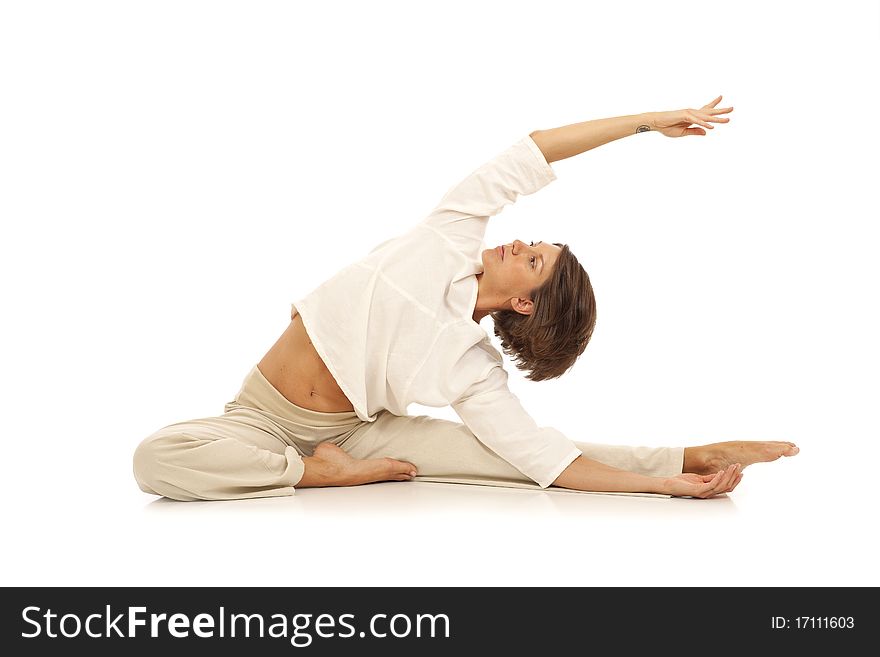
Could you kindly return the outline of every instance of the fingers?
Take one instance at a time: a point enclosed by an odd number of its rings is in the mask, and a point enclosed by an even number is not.
[[[727,122],[731,119],[727,117],[717,117],[718,114],[731,112],[733,108],[725,108],[717,110],[702,111],[696,110],[689,110],[695,115],[708,120],[713,120]]]
[[[708,484],[699,497],[707,498],[725,492],[730,488],[740,471],[740,464],[736,463],[729,466],[724,470],[718,472]]]
[[[692,496],[700,498],[707,498],[720,494],[730,492],[739,484],[742,478],[742,468],[740,463],[734,463],[726,468],[711,475],[700,475],[703,483],[697,485],[697,489]]]
[[[730,492],[737,484],[742,472],[741,464],[737,463],[729,467],[725,487],[718,492],[720,493]]]
[[[695,497],[706,498],[711,496],[721,480],[724,473],[724,471],[720,471],[712,475],[710,480],[694,494]]]
[[[736,477],[732,485],[728,490],[727,492],[731,492],[738,486],[741,481],[743,476],[743,472],[740,470],[739,474]]]
[[[693,123],[698,124],[706,128],[713,129],[714,127],[709,124],[709,123],[698,118],[696,116],[692,111],[686,111],[685,114],[686,119]]]
[[[690,110],[685,113],[686,118],[693,123],[697,123],[707,128],[714,129],[714,127],[708,122],[729,122],[730,119],[726,117],[718,117],[701,112],[698,112],[694,110]]]
[[[706,111],[696,110],[685,110],[685,116],[687,120],[700,125],[706,128],[715,129],[709,122],[729,122],[730,118],[716,116],[717,114],[731,112],[733,107],[716,110],[714,109]]]
[[[718,494],[725,492],[732,484],[739,471],[739,463],[735,464],[732,464],[726,468],[715,492]]]

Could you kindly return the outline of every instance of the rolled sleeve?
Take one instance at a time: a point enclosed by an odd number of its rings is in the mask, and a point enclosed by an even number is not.
[[[472,172],[448,191],[430,214],[422,221],[422,225],[432,228],[452,239],[461,241],[465,244],[482,241],[489,218],[501,212],[506,205],[515,203],[518,197],[535,193],[556,179],[556,174],[532,138],[526,136]]]
[[[493,370],[487,379],[475,385],[452,406],[463,422],[482,443],[543,488],[550,486],[563,471],[582,453],[571,440],[557,430],[550,427],[538,427],[534,420],[525,410],[519,400],[507,387],[507,373],[499,366]]]

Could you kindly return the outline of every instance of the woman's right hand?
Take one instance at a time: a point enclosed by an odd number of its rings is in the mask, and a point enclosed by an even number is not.
[[[714,107],[720,102],[722,95],[699,109],[686,109],[664,112],[651,112],[649,123],[652,129],[663,134],[668,137],[679,137],[687,135],[707,135],[706,131],[702,128],[690,128],[689,126],[695,123],[710,129],[714,128],[709,122],[729,122],[729,118],[721,117],[716,119],[716,115],[731,112],[733,107],[717,109]]]
[[[679,497],[687,497],[706,498],[725,493],[730,492],[738,485],[742,478],[742,472],[740,464],[736,463],[723,470],[711,475],[701,475],[690,473],[682,474],[668,479],[664,482],[663,493]]]

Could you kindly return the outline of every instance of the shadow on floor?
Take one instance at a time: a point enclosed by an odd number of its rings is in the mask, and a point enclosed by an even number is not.
[[[160,497],[146,505],[145,513],[193,514],[221,514],[296,513],[305,515],[334,516],[376,516],[425,514],[467,516],[498,515],[631,516],[686,516],[737,512],[733,499],[725,495],[707,499],[671,498],[663,496],[638,496],[603,494],[587,494],[559,489],[535,489],[416,481],[412,482],[383,482],[352,487],[312,488],[297,490],[293,496],[223,501],[179,502]]]

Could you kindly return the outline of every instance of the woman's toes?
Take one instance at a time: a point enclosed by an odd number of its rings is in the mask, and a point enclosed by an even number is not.
[[[411,463],[388,458],[386,460],[393,476],[399,476],[403,478],[411,478],[415,475],[417,468]]]

